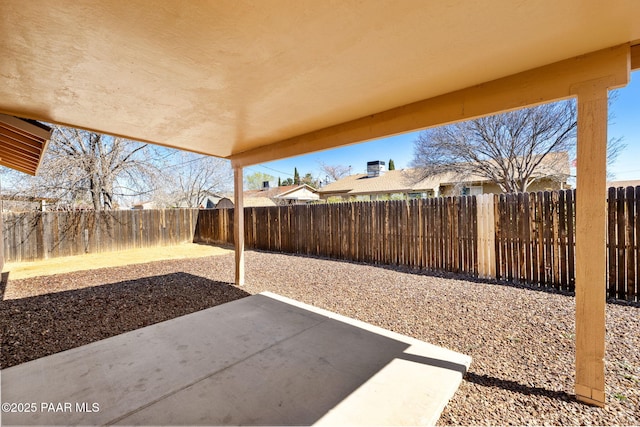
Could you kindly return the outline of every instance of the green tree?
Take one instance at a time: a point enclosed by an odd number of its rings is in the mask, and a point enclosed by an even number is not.
[[[250,175],[249,175],[244,178],[245,189],[250,190],[258,190],[263,188],[263,183],[266,181],[271,182],[275,181],[275,177],[261,172],[256,172]]]
[[[282,182],[280,177],[278,177],[278,187],[282,186]]]
[[[292,178],[288,178],[283,181],[282,182],[282,186],[289,186],[293,185],[294,182]]]
[[[294,176],[293,181],[294,185],[300,185],[300,177],[297,168],[294,168]]]
[[[395,165],[393,159],[390,159],[388,165],[388,169],[389,171],[394,170],[395,170]]]
[[[307,173],[301,180],[301,184],[306,184],[312,187],[317,188],[318,186],[318,180],[314,179],[311,173]]]

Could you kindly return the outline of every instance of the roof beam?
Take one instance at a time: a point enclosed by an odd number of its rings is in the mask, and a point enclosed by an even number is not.
[[[309,153],[456,122],[552,101],[574,97],[574,87],[579,84],[604,78],[610,80],[609,88],[622,87],[629,82],[631,46],[627,43],[565,60],[482,84],[399,107],[250,150],[229,157],[234,167],[243,167],[255,164]]]
[[[31,135],[36,137],[43,141],[49,139],[51,135],[51,129],[45,129],[46,126],[42,125],[42,127],[34,124],[22,119],[4,114],[0,114],[0,122],[8,125],[12,127],[22,133],[27,135]]]
[[[640,44],[637,44],[630,47],[630,66],[632,71],[636,70],[640,70]]]
[[[8,162],[3,161],[5,160],[0,159],[0,165],[10,168],[29,175],[34,175],[31,169],[32,168],[26,168],[22,166]]]
[[[25,149],[29,149],[33,152],[40,152],[44,140],[26,136],[21,133],[16,132],[13,128],[4,126],[0,123],[0,135],[2,135],[3,139],[7,141],[14,141],[23,145]]]
[[[0,149],[2,150],[3,158],[0,162],[0,164],[20,171],[31,175],[35,175],[40,165],[49,140],[51,136],[51,129],[47,126],[39,123],[10,116],[4,114],[0,114]]]
[[[37,160],[40,156],[40,150],[32,149],[32,147],[22,144],[4,136],[5,135],[0,134],[0,148],[4,150],[9,150],[15,152],[15,153],[28,158],[32,158]]]
[[[7,163],[17,164],[26,167],[35,167],[39,160],[27,159],[22,157],[18,155],[12,153],[4,152],[1,161]]]

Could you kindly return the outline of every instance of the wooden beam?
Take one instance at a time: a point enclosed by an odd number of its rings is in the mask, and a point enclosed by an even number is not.
[[[605,336],[606,262],[606,169],[608,106],[607,90],[610,84],[605,79],[574,87],[578,100],[577,161],[576,218],[576,301],[576,348],[575,353],[576,365],[575,392],[578,400],[597,406],[605,406],[605,378],[604,374]]]
[[[630,66],[632,71],[636,70],[640,70],[640,44],[636,45],[634,45],[630,47]]]
[[[10,163],[0,160],[0,165],[5,166],[9,168],[14,169],[20,172],[30,175],[34,176],[35,174],[34,170],[30,168],[25,168],[21,166],[11,163]]]
[[[410,104],[312,132],[241,153],[229,157],[233,165],[242,167],[264,162],[313,152],[442,125],[574,96],[572,88],[575,84],[609,76],[617,87],[628,83],[630,44],[624,44],[520,73],[476,86]]]
[[[7,164],[12,164],[26,168],[32,171],[32,174],[35,174],[36,164],[37,166],[37,161],[29,161],[28,159],[24,159],[14,155],[8,152],[3,153],[3,157],[2,161]]]
[[[234,234],[235,256],[235,284],[238,286],[243,286],[245,282],[244,253],[244,214],[243,191],[243,169],[240,167],[234,167]]]
[[[0,134],[0,148],[4,151],[10,151],[21,157],[32,159],[35,162],[37,162],[41,155],[40,151],[35,153],[30,150],[26,149],[23,145],[17,142],[7,138]]]
[[[46,140],[45,140],[42,146],[41,154],[38,162],[35,168],[34,175],[37,174],[37,173],[41,166],[44,159],[47,148],[50,141],[50,139]]]
[[[42,143],[36,140],[14,133],[7,129],[0,126],[0,141],[19,147],[25,151],[38,155],[40,155],[42,148]],[[17,138],[13,137],[17,135]]]
[[[39,126],[22,119],[4,114],[0,114],[0,122],[14,128],[16,130],[23,132],[28,135],[31,135],[39,139],[43,140],[47,140],[51,138],[52,131],[48,126],[42,125]]]

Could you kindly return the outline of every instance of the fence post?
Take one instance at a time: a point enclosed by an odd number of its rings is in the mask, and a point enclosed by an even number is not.
[[[495,227],[494,204],[494,199],[493,195],[486,194],[475,196],[477,203],[478,245],[478,274],[480,278],[495,278]]]

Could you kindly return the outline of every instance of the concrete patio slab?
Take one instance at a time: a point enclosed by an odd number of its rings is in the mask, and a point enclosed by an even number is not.
[[[2,425],[311,425],[433,425],[458,386],[471,361],[470,357],[270,293],[262,293],[26,363],[1,371]],[[6,403],[15,404],[13,413]]]

